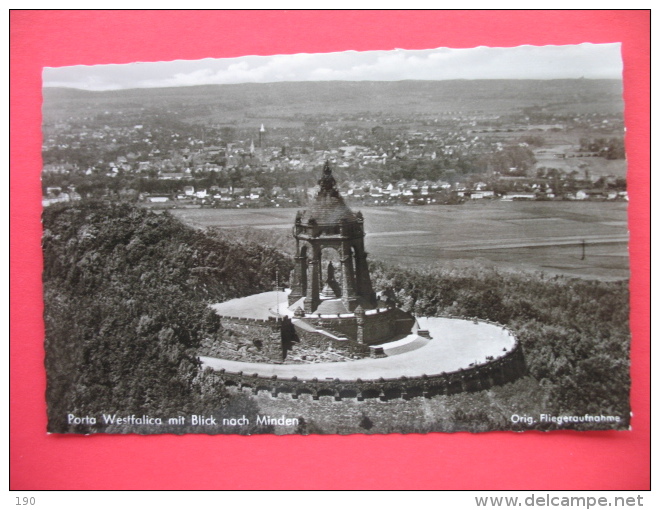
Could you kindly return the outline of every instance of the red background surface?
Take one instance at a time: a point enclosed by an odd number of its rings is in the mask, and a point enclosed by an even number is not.
[[[176,11],[12,11],[11,19],[10,261],[11,265],[10,428],[11,489],[377,489],[645,489],[650,487],[650,214],[650,13],[646,11],[274,11],[193,12]],[[631,432],[585,432],[394,435],[370,436],[160,436],[71,436],[46,434],[40,234],[41,67],[293,53],[454,47],[574,44],[585,42],[600,43],[621,42],[624,64],[630,221],[632,362],[632,406],[634,413]]]

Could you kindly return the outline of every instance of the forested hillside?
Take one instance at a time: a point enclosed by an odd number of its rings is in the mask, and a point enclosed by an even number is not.
[[[219,319],[206,304],[273,289],[276,269],[283,275],[289,274],[290,262],[273,248],[248,242],[231,242],[186,226],[167,214],[158,215],[126,204],[79,203],[74,206],[51,207],[45,210],[43,220],[44,279],[49,429],[54,432],[91,430],[83,425],[75,427],[67,424],[67,413],[79,416],[109,413],[170,416],[209,412],[225,402],[225,389],[213,386],[202,373],[195,355],[203,339],[222,334]]]
[[[630,347],[628,282],[602,282],[559,277],[546,277],[540,274],[516,274],[499,272],[495,269],[477,266],[463,269],[386,267],[374,263],[372,269],[376,288],[389,288],[402,306],[418,316],[452,315],[494,320],[511,327],[521,341],[530,375],[538,382],[543,390],[543,413],[578,415],[586,413],[620,416],[625,422],[621,424],[625,427],[629,418],[629,351]],[[521,394],[517,405],[520,413],[532,407],[533,402],[526,402]],[[496,415],[487,409],[478,410],[482,416]]]

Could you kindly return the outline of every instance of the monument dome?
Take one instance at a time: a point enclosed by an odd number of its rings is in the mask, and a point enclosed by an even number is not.
[[[303,211],[301,220],[305,223],[311,220],[315,221],[319,225],[335,225],[344,222],[357,222],[358,218],[354,212],[347,206],[336,188],[336,182],[333,176],[328,162],[324,164],[323,176],[318,182],[320,189],[309,211]]]

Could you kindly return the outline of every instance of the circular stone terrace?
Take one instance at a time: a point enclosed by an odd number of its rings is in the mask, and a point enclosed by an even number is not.
[[[383,358],[368,358],[343,362],[333,362],[302,364],[276,364],[243,362],[207,357],[200,357],[203,366],[230,373],[258,374],[258,377],[267,378],[275,376],[279,379],[296,380],[336,380],[345,381],[414,378],[447,374],[486,365],[510,353],[517,347],[515,335],[501,325],[482,321],[453,318],[418,318],[419,329],[428,330],[431,339],[419,336],[414,332],[404,338],[379,345],[387,356]],[[287,310],[286,292],[269,292],[212,305],[219,315],[257,319],[267,319],[274,316],[279,304],[279,313],[292,316],[292,312]]]

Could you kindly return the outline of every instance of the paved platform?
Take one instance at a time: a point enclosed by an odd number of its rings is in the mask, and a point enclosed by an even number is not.
[[[508,331],[499,326],[481,322],[476,324],[467,320],[442,318],[418,318],[420,329],[428,329],[432,338],[424,345],[418,342],[413,350],[397,353],[393,349],[387,358],[365,359],[343,362],[290,365],[250,363],[207,357],[200,357],[203,366],[218,370],[222,369],[236,373],[241,371],[247,374],[257,374],[268,377],[275,375],[282,378],[296,377],[301,380],[310,380],[315,377],[321,380],[327,379],[354,380],[358,378],[365,380],[376,380],[380,378],[418,377],[424,375],[435,375],[469,368],[471,364],[487,362],[487,357],[499,358],[514,347],[515,339]]]
[[[276,311],[278,306],[285,311],[288,306],[287,299],[288,291],[272,291],[234,299],[224,302],[215,304],[210,306],[219,314],[227,316],[256,319],[267,319],[271,316],[276,316]],[[293,316],[293,311],[289,313]]]
[[[431,341],[430,339],[421,337],[416,334],[411,334],[401,339],[381,344],[377,347],[382,347],[384,352],[387,356],[391,356],[401,354],[415,350],[423,347]]]

